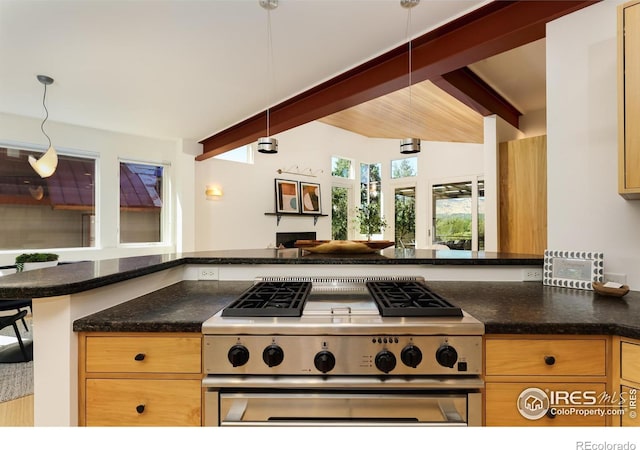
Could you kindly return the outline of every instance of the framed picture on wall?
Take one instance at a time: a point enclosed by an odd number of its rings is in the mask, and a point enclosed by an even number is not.
[[[298,182],[296,181],[280,179],[275,179],[275,189],[276,213],[299,213],[300,211],[299,203]]]
[[[304,182],[300,182],[300,202],[303,214],[321,214],[321,203],[320,184]]]

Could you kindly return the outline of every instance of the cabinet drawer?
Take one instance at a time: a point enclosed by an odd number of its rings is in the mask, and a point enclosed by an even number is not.
[[[621,378],[639,383],[640,383],[640,345],[625,342],[621,342]]]
[[[86,344],[86,372],[93,372],[158,373],[201,373],[201,337],[166,337],[87,337]]]
[[[197,380],[160,380],[116,379],[88,379],[86,383],[86,426],[201,426],[201,382]]]
[[[533,375],[550,376],[559,375],[592,376],[606,376],[606,339],[581,340],[528,339],[486,339],[486,375]]]
[[[606,390],[605,384],[595,383],[486,383],[485,390],[486,405],[485,410],[485,421],[487,426],[605,426],[605,416],[585,414],[580,414],[562,406],[580,408],[580,405],[570,405],[563,401],[556,405],[551,405],[551,409],[556,406],[557,412],[554,418],[545,415],[536,419],[530,419],[521,414],[518,408],[519,399],[524,390],[531,388],[537,388],[546,393],[553,392],[576,392],[580,393],[589,392],[593,395],[599,395]],[[542,407],[541,412],[548,410],[549,402]],[[594,408],[588,407],[584,409],[590,411]],[[526,395],[521,401],[527,401]],[[574,397],[577,402],[579,397]]]

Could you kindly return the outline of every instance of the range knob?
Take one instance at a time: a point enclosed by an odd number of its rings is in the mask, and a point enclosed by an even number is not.
[[[375,364],[378,369],[384,373],[388,373],[393,370],[396,366],[396,359],[395,355],[391,352],[387,350],[382,350],[376,355],[375,360]]]
[[[335,366],[336,361],[334,355],[329,351],[324,350],[317,353],[314,358],[314,364],[317,370],[323,373],[326,373],[332,370]]]
[[[439,364],[445,367],[452,368],[457,361],[458,356],[457,352],[454,347],[450,346],[447,344],[442,344],[436,352],[436,359]]]
[[[234,368],[235,367],[241,366],[247,363],[249,359],[249,351],[245,346],[240,344],[236,344],[229,349],[228,355],[228,359]]]
[[[284,353],[281,347],[275,344],[271,344],[264,349],[263,354],[263,361],[270,367],[279,366],[277,365],[281,364],[284,358]]]
[[[420,349],[416,346],[412,344],[408,344],[410,345],[405,346],[401,352],[401,359],[404,364],[409,367],[415,368],[419,365],[422,360],[422,353]]]

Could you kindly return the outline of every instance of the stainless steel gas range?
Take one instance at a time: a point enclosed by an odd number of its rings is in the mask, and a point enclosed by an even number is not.
[[[482,425],[481,388],[483,324],[430,289],[421,277],[271,277],[260,279],[237,299],[203,324],[204,344],[203,349],[205,401],[205,424],[210,426],[311,425],[346,426],[367,425]]]

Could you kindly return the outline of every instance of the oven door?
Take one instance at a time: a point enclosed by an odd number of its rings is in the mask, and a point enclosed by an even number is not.
[[[238,392],[208,392],[207,395],[218,395],[219,407],[219,426],[385,426],[426,426],[430,425],[445,426],[467,426],[469,421],[469,401],[472,407],[480,404],[480,394],[468,393],[398,392],[368,392],[324,391],[280,392],[276,391]]]

